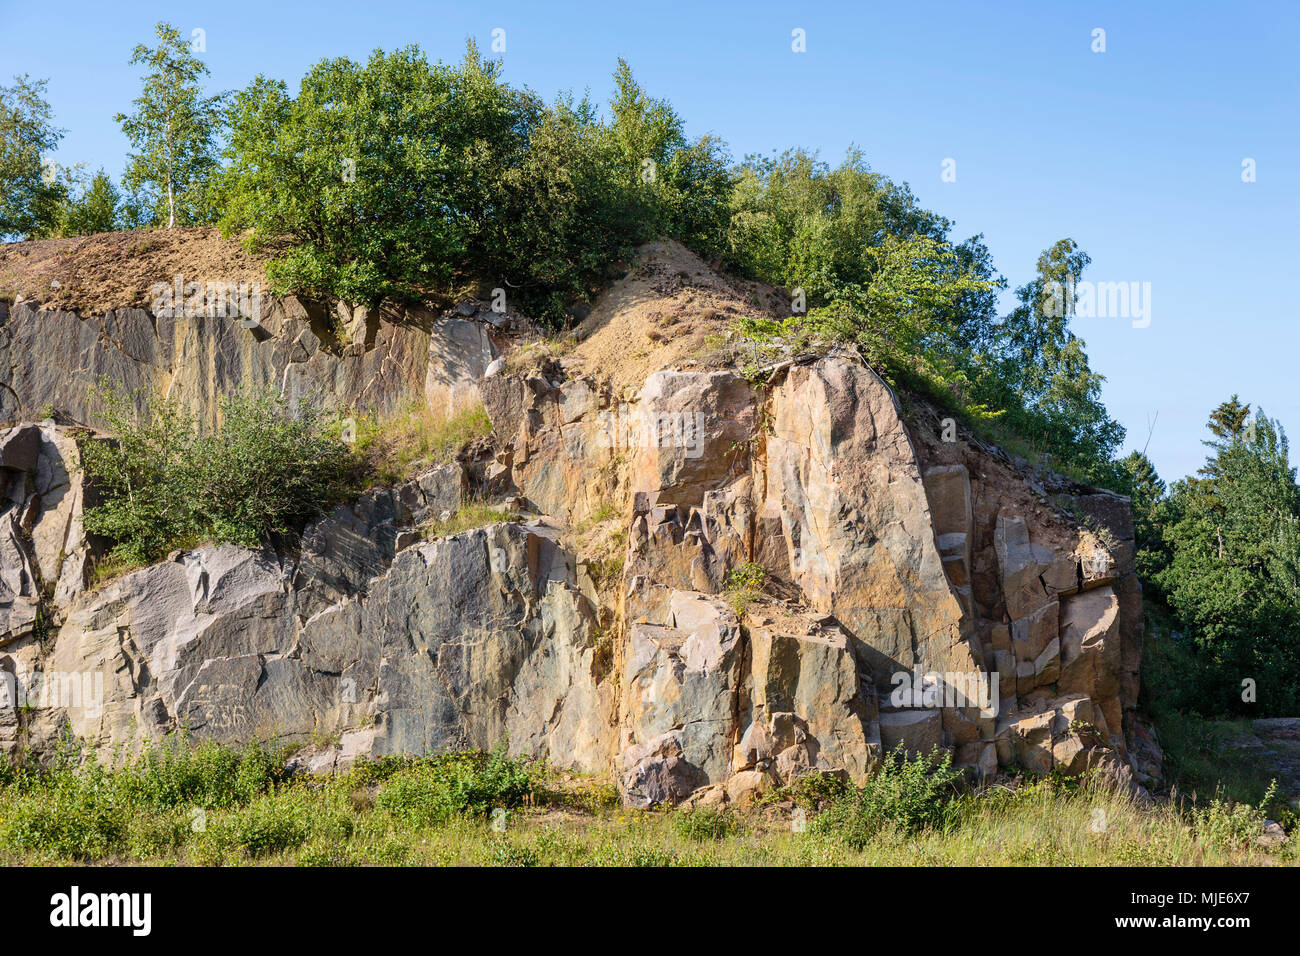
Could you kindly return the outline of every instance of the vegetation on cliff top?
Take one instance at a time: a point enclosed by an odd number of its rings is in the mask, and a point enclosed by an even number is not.
[[[1114,486],[1124,478],[1110,460],[1124,433],[1098,401],[1100,384],[1064,315],[1048,315],[1042,300],[1043,282],[1076,277],[1088,260],[1068,239],[1054,245],[1039,263],[1040,277],[1020,291],[1022,305],[1002,321],[996,315],[996,291],[1004,285],[980,236],[954,241],[949,220],[920,207],[910,190],[871,170],[857,149],[833,167],[803,148],[734,162],[716,137],[687,138],[684,121],[668,103],[647,93],[620,60],[608,105],[564,95],[552,103],[503,81],[499,64],[482,58],[472,43],[460,64],[430,63],[417,47],[375,52],[364,64],[343,57],[322,60],[295,87],[262,75],[235,93],[206,96],[199,87],[204,71],[174,27],[159,23],[156,47],[137,46],[132,59],[148,69],[134,113],[118,117],[135,145],[118,225],[220,224],[226,233],[244,232],[253,247],[286,243],[266,268],[276,290],[335,295],[354,300],[416,297],[471,287],[499,290],[515,305],[558,328],[604,285],[616,263],[645,240],[668,236],[740,274],[787,290],[791,319],[772,333],[846,340],[858,346],[883,374],[932,392],[964,416],[1002,419],[1037,450],[1092,480]],[[102,225],[111,183],[100,182],[83,197],[98,212],[70,214],[71,192],[36,196],[2,225],[8,235],[66,234],[84,219]],[[0,97],[27,147],[10,164],[15,181],[34,182],[36,157],[58,138],[38,87],[27,84]],[[157,131],[176,127],[193,131],[172,151]]]

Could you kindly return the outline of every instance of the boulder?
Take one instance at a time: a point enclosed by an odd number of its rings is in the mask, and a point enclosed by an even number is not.
[[[920,667],[940,671],[973,671],[976,667],[969,640],[974,628],[944,571],[920,469],[891,391],[875,373],[853,360],[836,355],[809,366],[794,366],[772,396],[774,423],[767,439],[763,499],[755,535],[772,537],[767,548],[785,547],[776,572],[786,574],[812,608],[833,615],[855,640],[857,648],[880,690],[888,690],[890,674]]]
[[[752,438],[756,419],[756,398],[753,388],[741,377],[731,372],[690,372],[666,370],[651,373],[639,395],[632,421],[635,447],[632,475],[632,491],[656,494],[659,502],[687,508],[702,505],[706,492],[724,486],[729,475],[746,466],[745,444]]]
[[[444,317],[435,322],[430,333],[424,383],[424,397],[433,413],[447,419],[484,402],[478,386],[488,376],[488,369],[501,352],[494,340],[491,326],[475,320],[461,317]]]
[[[695,593],[673,590],[669,598],[670,624],[638,623],[631,625],[624,671],[621,723],[625,739],[624,764],[630,766],[632,750],[672,732],[680,746],[680,758],[694,768],[701,785],[725,781],[730,768],[731,748],[736,735],[737,697],[741,672],[741,634],[739,622],[724,602]]]
[[[748,726],[740,746],[745,766],[759,766],[765,757],[775,760],[782,782],[809,770],[843,771],[860,784],[879,760],[881,742],[870,676],[860,673],[850,637],[838,626],[807,616],[783,615],[755,612],[746,620],[749,642]]]

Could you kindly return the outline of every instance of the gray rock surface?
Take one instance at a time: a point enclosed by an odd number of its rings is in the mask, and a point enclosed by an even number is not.
[[[499,357],[505,331],[472,304],[420,329],[362,309],[339,314],[340,342],[299,305],[283,303],[257,329],[184,327],[124,310],[94,319],[13,309],[0,325],[20,414],[39,401],[61,403],[93,424],[96,409],[73,401],[91,370],[106,370],[128,385],[164,386],[208,416],[213,396],[237,384],[271,383],[295,396],[318,392],[374,409],[392,408],[411,388],[450,414],[482,399],[496,428],[495,443],[470,463],[441,466],[333,509],[281,552],[211,546],[182,552],[88,592],[95,543],[85,539],[76,441],[64,426],[23,424],[0,432],[0,679],[16,690],[0,699],[0,750],[49,752],[64,729],[118,753],[173,732],[229,743],[271,738],[302,745],[301,766],[334,770],[361,756],[496,746],[616,780],[628,805],[747,801],[813,770],[864,780],[886,749],[944,750],[983,776],[1014,764],[1076,773],[1096,767],[1145,787],[1158,775],[1158,751],[1135,717],[1141,610],[1126,498],[1070,487],[1070,505],[1108,529],[1105,538],[1036,504],[1045,497],[978,447],[934,448],[910,433],[890,388],[863,363],[844,353],[785,367],[760,391],[730,371],[664,368],[621,396],[592,378],[567,378],[559,366],[515,374]],[[430,541],[421,529],[478,493],[542,518],[498,523]],[[943,690],[984,680],[992,698],[892,698],[898,679],[930,674]],[[37,368],[28,358],[39,317],[62,352],[81,348],[87,367]],[[738,603],[728,575],[757,563],[767,574],[762,591]]]

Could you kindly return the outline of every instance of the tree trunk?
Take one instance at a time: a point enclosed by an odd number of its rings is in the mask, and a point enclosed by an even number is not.
[[[169,210],[169,218],[168,229],[175,228],[175,209],[172,170],[172,142],[171,133],[172,123],[170,114],[165,123],[165,147],[167,186],[167,190]]]

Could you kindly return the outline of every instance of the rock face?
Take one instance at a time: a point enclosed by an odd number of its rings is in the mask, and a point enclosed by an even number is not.
[[[150,395],[165,395],[180,402],[209,424],[215,421],[219,397],[237,388],[271,388],[293,398],[352,411],[386,413],[426,396],[436,410],[455,412],[476,401],[476,384],[498,350],[500,332],[521,322],[473,302],[452,317],[437,318],[417,312],[374,311],[340,302],[327,306],[289,298],[268,303],[257,327],[247,327],[237,318],[204,316],[176,317],[136,308],[118,309],[96,317],[42,308],[31,302],[13,304],[0,300],[0,422],[39,418],[53,412],[59,419],[102,428],[101,408],[90,388],[105,379],[115,384],[121,393],[141,403]]]
[[[335,514],[310,529],[297,563],[231,546],[206,547],[132,573],[64,606],[52,652],[35,648],[32,639],[11,631],[0,651],[19,687],[27,690],[57,675],[95,689],[73,707],[38,700],[23,741],[39,749],[52,745],[62,727],[100,746],[129,746],[135,740],[181,731],[231,744],[275,737],[287,742],[339,741],[318,756],[320,765],[360,754],[419,753],[463,747],[490,747],[507,736],[518,751],[591,772],[608,766],[612,737],[599,731],[599,715],[612,709],[608,688],[596,686],[593,606],[576,588],[575,566],[547,528],[503,523],[432,541],[399,542],[393,552],[384,547],[393,519],[382,507],[366,507],[374,522],[359,536],[356,513]],[[416,520],[446,494],[439,485],[460,482],[446,470],[397,489],[393,501],[415,501],[405,517]],[[376,572],[360,583],[329,573],[341,547],[361,537],[379,542],[363,559]]]
[[[61,425],[20,425],[0,432],[0,474],[8,487],[0,523],[0,748],[47,751],[65,729],[111,751],[177,731],[230,743],[273,737],[303,745],[302,764],[325,771],[362,756],[495,746],[616,779],[628,804],[746,801],[813,770],[863,781],[887,749],[944,750],[977,775],[1017,767],[1077,773],[1096,768],[1145,786],[1158,774],[1136,713],[1142,613],[1128,500],[1030,471],[968,437],[946,443],[923,415],[906,424],[892,390],[853,354],[837,353],[781,368],[758,387],[727,368],[661,368],[620,394],[597,378],[569,377],[561,362],[511,372],[509,323],[472,305],[420,326],[353,309],[337,317],[348,341],[335,349],[312,314],[291,302],[276,305],[260,330],[164,321],[127,309],[93,320],[19,306],[0,316],[12,414],[50,402],[81,423],[97,424],[81,380],[105,371],[127,384],[169,389],[208,416],[214,394],[263,381],[297,395],[318,390],[345,404],[385,409],[412,391],[443,415],[483,402],[495,427],[491,449],[336,508],[283,553],[205,546],[88,591],[90,561],[104,543],[85,540],[75,437]],[[532,517],[429,540],[419,528],[472,494],[507,498]],[[63,358],[38,368],[31,351],[40,322]],[[733,573],[762,566],[762,594],[738,591]]]

